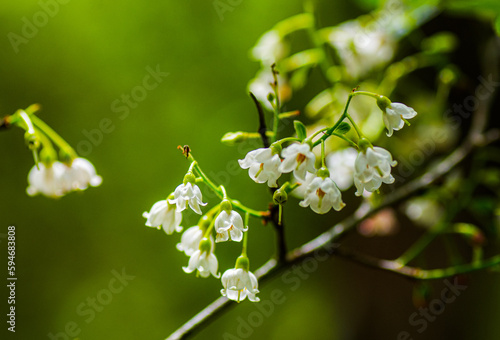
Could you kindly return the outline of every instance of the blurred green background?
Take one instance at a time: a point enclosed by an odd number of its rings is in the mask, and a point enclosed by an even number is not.
[[[265,186],[253,185],[246,172],[238,168],[236,161],[256,145],[231,148],[218,143],[220,138],[227,131],[256,129],[257,125],[254,107],[246,92],[246,85],[258,69],[258,64],[250,61],[248,52],[260,35],[280,20],[302,11],[302,1],[244,1],[232,6],[220,17],[212,1],[162,2],[137,2],[71,1],[67,3],[24,1],[0,3],[0,111],[3,116],[38,102],[43,108],[39,115],[85,157],[92,161],[103,180],[102,186],[56,200],[26,196],[26,176],[34,163],[19,130],[0,132],[0,236],[6,234],[8,225],[16,225],[17,247],[16,334],[6,332],[7,295],[5,238],[0,238],[0,286],[1,339],[50,339],[49,333],[66,340],[62,332],[76,333],[67,339],[163,339],[219,295],[221,282],[212,278],[198,279],[181,271],[189,259],[174,248],[181,234],[167,236],[164,232],[145,227],[142,213],[171,192],[181,181],[189,165],[175,147],[188,144],[204,169],[248,205],[264,209],[269,196]],[[324,261],[298,285],[284,282],[281,275],[261,286],[260,299],[266,302],[274,289],[281,289],[285,301],[273,309],[245,339],[397,339],[400,331],[408,331],[416,339],[497,339],[500,329],[499,276],[485,273],[469,275],[466,291],[420,334],[407,319],[417,310],[412,303],[413,284],[401,278],[367,269],[336,259]],[[308,210],[296,209],[285,217],[291,221],[287,236],[292,248],[325,230],[341,216],[333,214],[319,218]],[[257,307],[246,300],[196,335],[201,339],[226,339],[230,333],[239,339],[238,327]],[[111,105],[141,84],[150,67],[169,74],[125,116]],[[254,221],[249,241],[249,253],[254,270],[273,254],[274,235],[271,229]],[[322,1],[321,6],[324,24],[333,24],[361,15],[366,7],[352,3]],[[11,32],[20,35],[23,28],[48,3],[59,4],[49,9],[55,13],[15,50],[8,37]],[[395,256],[403,247],[387,248],[395,240],[390,238],[358,240],[358,246]],[[240,248],[232,244],[217,245],[220,271],[232,267]],[[110,296],[105,293],[116,272],[134,276],[121,291]],[[99,304],[92,318],[88,302],[99,297],[109,298],[106,304]],[[183,226],[188,227],[196,223],[197,216],[185,214]],[[444,281],[434,282],[434,298],[445,286]],[[112,126],[102,130],[103,119]]]

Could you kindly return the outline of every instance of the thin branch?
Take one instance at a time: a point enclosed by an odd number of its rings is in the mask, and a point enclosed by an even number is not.
[[[266,132],[267,132],[267,128],[265,120],[265,116],[262,107],[260,103],[251,91],[250,93],[249,93],[257,108],[258,113],[259,117],[259,125],[258,132],[261,136],[262,141],[265,148],[269,147],[270,146],[269,139]]]

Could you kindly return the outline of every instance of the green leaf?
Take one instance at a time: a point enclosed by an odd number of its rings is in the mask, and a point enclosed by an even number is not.
[[[349,130],[350,132],[351,127],[347,122],[343,122],[339,124],[339,125],[335,130],[335,132],[342,134],[346,134]]]
[[[294,127],[298,138],[302,141],[307,137],[306,127],[305,126],[301,121],[295,120],[294,121]]]

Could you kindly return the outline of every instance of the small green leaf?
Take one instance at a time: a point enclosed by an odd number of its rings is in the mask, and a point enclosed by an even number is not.
[[[339,124],[339,125],[335,130],[335,132],[342,134],[346,134],[349,130],[350,132],[351,127],[347,122],[343,122]]]
[[[294,121],[294,127],[298,138],[302,141],[307,137],[306,127],[305,126],[301,121],[295,120]]]

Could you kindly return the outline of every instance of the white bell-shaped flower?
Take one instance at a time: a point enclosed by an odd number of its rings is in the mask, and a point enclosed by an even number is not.
[[[256,44],[251,51],[252,56],[255,60],[259,61],[264,65],[269,66],[279,61],[286,53],[287,49],[282,40],[279,34],[276,30],[271,30],[262,35]]]
[[[326,158],[326,164],[329,169],[333,169],[330,172],[330,176],[340,190],[343,191],[348,189],[352,186],[353,182],[354,166],[358,153],[354,148],[347,148],[345,149],[339,150],[329,154]]]
[[[223,209],[216,218],[214,227],[216,232],[216,242],[222,242],[230,240],[240,242],[243,236],[243,232],[247,231],[249,227],[245,227],[242,218],[239,213],[231,209]]]
[[[67,167],[63,177],[64,186],[66,191],[81,190],[85,190],[89,185],[93,187],[99,186],[102,182],[102,177],[96,174],[95,168],[91,162],[86,159],[82,158],[75,158],[72,162],[70,166]]]
[[[332,208],[339,212],[345,205],[341,197],[341,193],[334,181],[329,177],[316,177],[311,181],[306,189],[305,197],[299,204],[303,207],[310,206],[313,211],[319,214],[325,214]]]
[[[248,299],[253,302],[257,302],[261,300],[255,295],[259,292],[258,287],[258,283],[257,279],[253,273],[247,270],[240,268],[234,268],[225,271],[221,278],[222,284],[224,288],[221,290],[221,294],[231,300],[239,302],[244,300],[248,295]]]
[[[48,165],[41,162],[38,164],[39,168],[33,166],[28,175],[28,186],[26,190],[29,196],[34,196],[38,194],[42,194],[48,197],[55,198],[63,196],[66,192],[64,182],[64,175],[67,167],[58,161],[56,161]]]
[[[293,171],[294,176],[300,181],[304,182],[306,179],[306,171],[313,173],[315,172],[315,155],[311,150],[311,146],[306,143],[301,144],[295,143],[290,145],[282,150],[282,155],[284,159],[280,165],[278,170],[283,173],[288,173]]]
[[[281,176],[281,172],[278,169],[281,163],[281,160],[278,154],[274,153],[271,148],[259,148],[248,153],[243,160],[238,160],[238,161],[242,169],[249,169],[249,176],[257,183],[263,183],[267,182],[269,187],[277,187],[276,181]]]
[[[413,108],[409,107],[404,104],[395,102],[391,102],[387,97],[383,96],[379,96],[377,99],[377,103],[379,107],[383,113],[383,120],[385,125],[387,129],[387,136],[390,137],[392,136],[394,130],[397,131],[403,128],[406,120],[413,118],[418,114]]]
[[[202,196],[201,192],[199,188],[196,184],[189,182],[178,185],[174,192],[174,199],[169,199],[169,203],[176,204],[178,213],[186,209],[188,204],[191,209],[197,213],[201,215],[202,213],[200,206],[204,206],[208,203],[202,203]]]
[[[362,147],[360,142],[360,146],[363,151],[359,153],[355,163],[354,183],[357,189],[356,195],[361,196],[365,190],[372,192],[380,188],[381,184],[384,183],[388,184],[393,183],[395,179],[391,174],[391,167],[394,167],[398,162],[392,160],[392,156],[388,151],[382,148],[369,146],[367,147]]]
[[[199,249],[199,244],[203,238],[204,232],[203,228],[198,225],[192,227],[187,229],[181,236],[181,241],[175,246],[178,250],[185,253],[185,255],[190,256],[197,250]],[[214,250],[214,240],[211,234],[209,238],[212,244],[212,253]]]
[[[181,232],[183,228],[180,224],[182,220],[182,214],[176,210],[176,206],[174,204],[170,204],[167,199],[156,202],[151,208],[150,212],[144,212],[143,217],[147,219],[145,225],[150,227],[154,227],[159,229],[161,225],[164,231],[169,235],[173,234],[174,231]]]
[[[206,238],[204,238],[199,242],[199,247],[190,257],[189,262],[187,267],[183,267],[184,272],[189,273],[196,271],[201,277],[206,278],[212,274],[214,277],[219,278],[221,273],[218,273],[218,261],[216,257],[213,252],[213,242]]]

